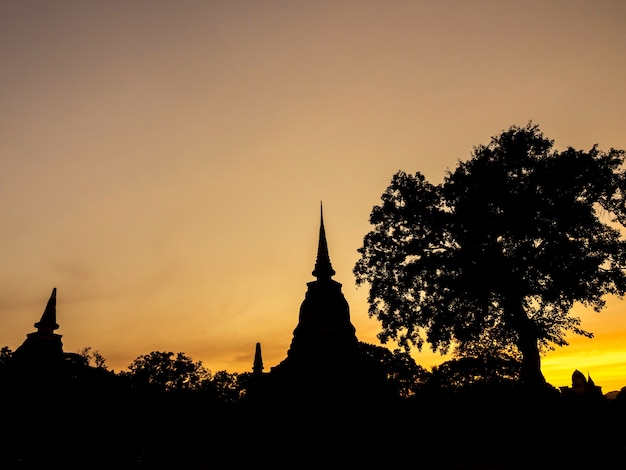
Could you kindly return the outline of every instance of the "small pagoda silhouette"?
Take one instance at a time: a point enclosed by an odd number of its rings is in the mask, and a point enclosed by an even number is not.
[[[22,369],[26,368],[41,369],[47,369],[59,367],[63,364],[65,356],[63,351],[62,336],[53,332],[59,328],[56,318],[56,299],[57,289],[54,287],[40,320],[34,324],[37,331],[27,334],[26,340],[16,349],[13,355],[13,362],[15,367]]]
[[[577,369],[572,373],[572,383],[571,387],[565,386],[560,387],[561,394],[567,397],[603,398],[603,396],[601,387],[595,384],[589,373],[585,376],[582,372]]]
[[[87,359],[79,354],[63,351],[62,335],[55,333],[59,326],[56,315],[57,299],[57,287],[53,289],[40,320],[34,324],[36,331],[27,334],[23,343],[14,351],[5,371],[17,387],[20,383],[23,387],[33,390],[54,385],[84,383],[87,378],[97,374],[98,378],[102,378],[104,370],[96,371],[89,367]]]

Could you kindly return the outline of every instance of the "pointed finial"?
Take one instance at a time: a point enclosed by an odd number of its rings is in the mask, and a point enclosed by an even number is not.
[[[320,200],[320,224],[317,257],[315,267],[312,273],[316,278],[325,278],[330,279],[335,273],[334,268],[333,270],[329,256],[323,220],[323,214],[322,203]]]
[[[588,371],[587,376],[587,380],[589,385],[591,386],[595,386],[595,384],[590,375]]]
[[[35,323],[34,326],[39,329],[43,329],[51,331],[55,330],[59,328],[59,326],[56,322],[56,286],[52,291],[51,295],[49,299],[46,307],[39,322]]]
[[[256,344],[254,360],[253,367],[253,373],[258,374],[260,374],[264,368],[262,359],[261,354],[261,345],[258,341]]]

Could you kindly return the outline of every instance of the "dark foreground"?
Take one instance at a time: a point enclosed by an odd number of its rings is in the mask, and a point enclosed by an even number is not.
[[[102,393],[52,396],[41,391],[18,394],[4,394],[0,465],[1,469],[78,469],[197,470],[254,466],[281,468],[338,467],[353,468],[481,469],[618,468],[626,462],[626,403],[620,400],[571,400],[552,394],[539,397],[477,394],[446,396],[431,394],[391,402],[360,400],[356,402],[323,401],[314,397],[298,400],[265,400],[257,402],[224,403],[205,399],[197,394],[112,396]]]

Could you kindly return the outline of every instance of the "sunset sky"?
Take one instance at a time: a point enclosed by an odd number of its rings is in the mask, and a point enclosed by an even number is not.
[[[183,352],[214,371],[250,372],[256,343],[261,342],[266,371],[285,358],[315,261],[321,200],[330,256],[360,340],[378,345],[379,322],[367,316],[367,286],[357,288],[352,271],[369,224],[368,215],[398,170],[423,173],[431,183],[440,183],[448,170],[470,157],[473,148],[512,126],[536,123],[557,149],[626,148],[626,3],[620,0],[440,1],[241,1],[157,0],[57,1],[0,0],[0,344],[15,350],[34,329],[54,286],[57,290],[57,320],[66,352],[90,347],[104,356],[110,369],[123,370],[138,356],[154,351]],[[574,368],[588,374],[606,392],[626,386],[626,300],[612,299],[603,313],[575,310],[595,338],[569,337],[571,344],[542,358],[544,376],[554,386],[570,385]],[[426,369],[447,359],[426,349],[413,355]]]

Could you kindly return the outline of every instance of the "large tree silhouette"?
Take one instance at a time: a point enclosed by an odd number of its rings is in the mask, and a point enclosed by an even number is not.
[[[420,172],[411,175],[399,170],[382,196],[382,204],[374,207],[369,218],[374,229],[365,235],[354,270],[357,285],[369,284],[369,313],[382,323],[381,341],[394,340],[407,349],[414,345],[421,349],[426,340],[434,351],[461,353],[465,350],[514,349],[521,354],[521,380],[528,384],[545,383],[540,366],[540,353],[546,348],[567,345],[565,334],[569,332],[590,337],[592,333],[582,329],[580,319],[570,313],[574,304],[579,303],[599,311],[605,306],[605,297],[610,294],[622,296],[626,288],[626,244],[619,231],[626,221],[625,201],[626,175],[623,168],[625,154],[623,150],[600,151],[596,145],[587,152],[570,148],[558,153],[537,126],[530,122],[524,127],[513,126],[492,138],[489,144],[475,147],[469,160],[459,163],[455,171],[448,171],[441,185],[430,184]]]

